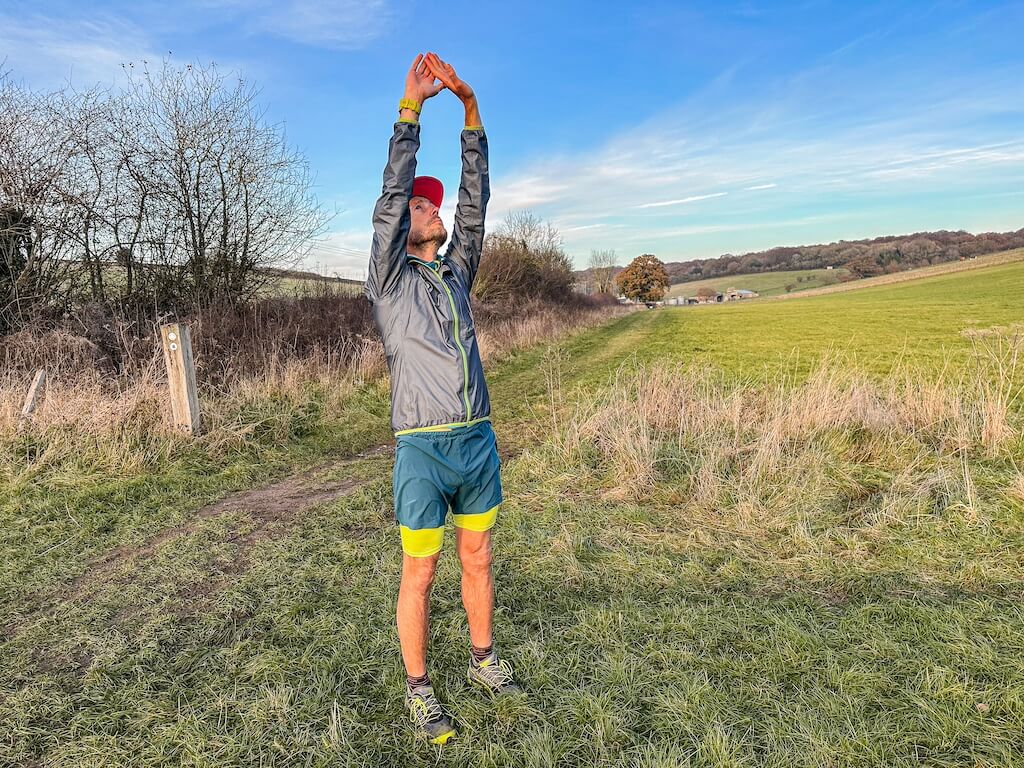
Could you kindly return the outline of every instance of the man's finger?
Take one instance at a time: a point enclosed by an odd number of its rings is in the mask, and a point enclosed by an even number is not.
[[[439,80],[447,86],[450,86],[453,82],[450,71],[441,67],[435,67],[430,65],[428,60],[428,66],[430,66],[431,73]]]
[[[447,65],[434,53],[428,53],[426,59],[433,70],[437,71],[444,71]]]
[[[424,57],[422,53],[416,56],[415,60],[414,60],[410,69],[410,73],[415,73],[417,69]]]

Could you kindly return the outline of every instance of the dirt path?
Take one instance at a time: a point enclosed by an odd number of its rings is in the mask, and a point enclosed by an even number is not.
[[[120,546],[91,561],[83,572],[65,586],[47,596],[31,614],[4,628],[4,640],[11,640],[26,627],[49,615],[63,604],[87,602],[112,584],[127,583],[141,564],[162,549],[198,531],[205,522],[242,513],[242,517],[230,526],[223,540],[237,547],[231,562],[219,564],[218,577],[203,584],[183,587],[181,595],[189,601],[212,594],[227,585],[233,577],[245,571],[250,550],[262,540],[298,519],[304,511],[347,495],[369,482],[366,478],[345,477],[335,480],[324,479],[359,461],[393,453],[394,445],[387,444],[368,449],[356,455],[322,464],[261,487],[236,492],[198,509],[184,522],[162,530],[140,543]]]
[[[91,560],[78,576],[46,593],[35,595],[34,604],[26,613],[0,629],[0,642],[11,641],[40,622],[64,615],[67,611],[103,601],[120,585],[129,585],[144,573],[149,562],[192,535],[200,533],[205,525],[220,519],[230,520],[217,541],[234,546],[231,557],[209,562],[205,579],[173,578],[162,589],[178,601],[174,612],[189,613],[238,579],[249,568],[251,551],[262,541],[282,533],[312,507],[328,503],[352,493],[370,482],[345,470],[361,461],[391,454],[395,445],[386,443],[340,460],[331,461],[257,488],[233,493],[194,511],[185,521],[156,532],[141,542],[120,546]],[[498,418],[499,450],[503,462],[514,458],[550,424],[550,408],[558,405],[546,401],[547,380],[535,365],[527,365],[510,374],[499,374],[490,384]],[[560,362],[559,385],[565,385],[585,377],[597,368],[610,367],[628,357],[655,318],[644,313],[638,326],[610,338],[599,330],[569,341],[567,354]],[[143,606],[129,606],[111,619],[113,624],[122,623],[145,611]],[[352,537],[366,537],[370,531],[352,530]]]

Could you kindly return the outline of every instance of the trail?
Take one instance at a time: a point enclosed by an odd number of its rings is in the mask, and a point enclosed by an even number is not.
[[[363,460],[393,453],[394,445],[387,444],[374,447],[344,459],[330,461],[263,486],[233,493],[198,509],[183,523],[161,530],[139,544],[120,546],[92,560],[83,572],[65,586],[47,597],[42,605],[20,621],[4,628],[4,639],[9,640],[34,623],[53,614],[58,607],[85,602],[111,586],[130,581],[143,564],[164,549],[197,532],[204,523],[222,518],[235,518],[226,528],[223,541],[236,545],[236,554],[230,562],[219,567],[216,579],[211,578],[221,588],[246,568],[250,552],[257,543],[291,524],[310,508],[336,500],[357,490],[369,482],[366,478],[345,477],[338,480],[323,479]],[[215,591],[210,580],[204,580],[202,588],[192,592],[192,596],[206,596]]]
[[[334,502],[363,488],[374,479],[352,474],[365,461],[393,455],[394,443],[373,446],[355,455],[334,459],[256,488],[235,492],[195,510],[185,521],[154,533],[142,542],[119,546],[93,559],[78,576],[44,595],[36,595],[34,608],[0,630],[0,641],[9,642],[41,622],[59,621],[109,597],[113,591],[140,578],[155,558],[174,552],[187,540],[224,520],[224,527],[209,549],[220,543],[233,546],[230,558],[212,558],[197,571],[168,574],[161,584],[162,596],[176,598],[175,614],[188,615],[247,572],[252,550],[268,537],[285,535],[311,508]],[[562,384],[583,381],[629,357],[642,337],[650,333],[653,314],[637,313],[550,345],[520,353],[512,364],[498,366],[489,380],[500,455],[505,462],[533,443],[550,418],[545,361],[554,348]],[[116,625],[141,614],[144,606],[126,607],[110,620]],[[353,538],[368,534],[364,531],[352,531]]]

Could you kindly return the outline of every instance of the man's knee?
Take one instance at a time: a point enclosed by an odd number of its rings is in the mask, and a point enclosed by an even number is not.
[[[437,556],[419,557],[414,557],[406,555],[403,560],[402,585],[417,592],[428,593],[432,585],[436,571]]]
[[[487,572],[491,567],[492,561],[492,552],[490,531],[484,532],[463,532],[459,544],[459,554],[464,572],[477,573]]]

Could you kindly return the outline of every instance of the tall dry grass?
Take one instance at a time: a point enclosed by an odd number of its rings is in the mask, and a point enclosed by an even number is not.
[[[265,321],[237,317],[210,331],[211,317],[199,317],[193,326],[204,433],[194,441],[172,429],[166,394],[167,385],[162,353],[151,338],[124,337],[126,367],[119,373],[96,361],[96,344],[61,330],[5,339],[6,368],[0,375],[0,471],[9,476],[31,474],[33,467],[50,468],[87,459],[96,470],[134,472],[161,464],[185,443],[216,454],[243,447],[255,438],[265,443],[282,443],[339,415],[358,387],[387,377],[383,346],[375,334],[353,332],[326,343],[294,321],[269,332]],[[491,315],[478,324],[478,338],[484,362],[492,364],[514,351],[606,321],[617,309],[604,306],[533,304],[517,316]],[[22,422],[20,414],[33,365],[44,364],[49,375],[45,392],[30,422]],[[236,334],[225,339],[228,325]],[[305,334],[306,342],[296,343],[295,339]]]
[[[562,408],[547,455],[538,455],[538,466],[560,466],[567,477],[587,478],[606,498],[642,502],[656,500],[679,506],[680,513],[705,520],[726,519],[739,528],[811,526],[826,521],[911,522],[917,517],[956,508],[969,519],[977,519],[987,464],[1023,461],[1021,372],[1016,366],[1022,344],[1020,335],[995,334],[977,344],[974,367],[959,375],[928,379],[909,371],[884,380],[868,377],[841,359],[827,360],[804,381],[779,379],[771,383],[741,383],[709,368],[661,365],[622,367],[605,389]],[[1016,483],[1000,490],[1008,497],[1024,498],[1018,471]]]

